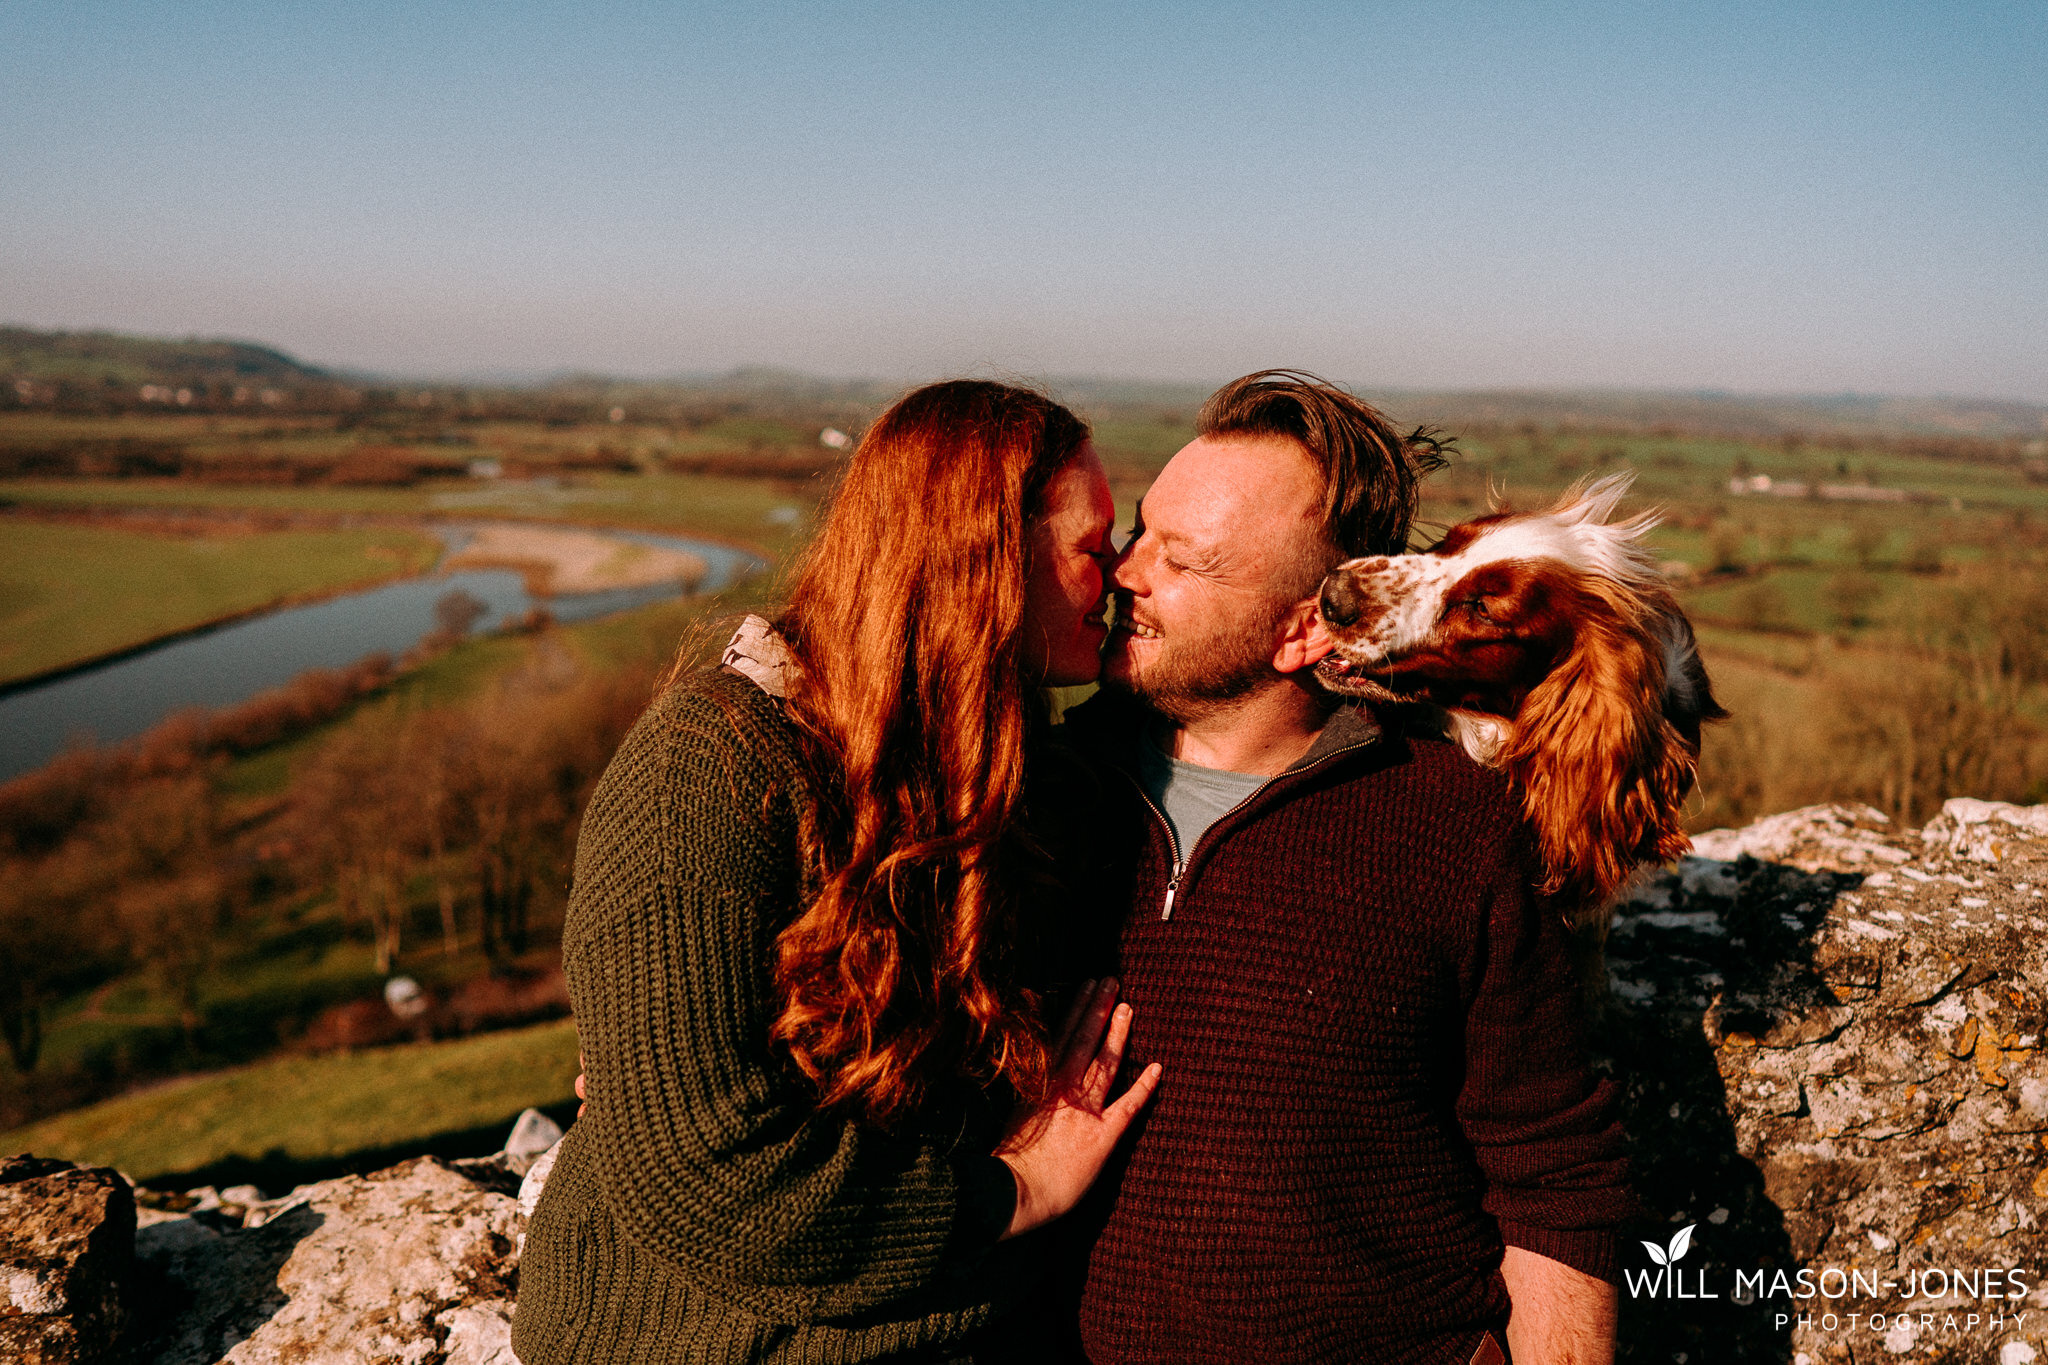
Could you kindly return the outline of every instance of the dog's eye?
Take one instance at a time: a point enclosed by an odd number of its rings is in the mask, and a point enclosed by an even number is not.
[[[1492,617],[1487,609],[1486,600],[1483,596],[1463,600],[1460,604],[1482,620],[1491,621]]]

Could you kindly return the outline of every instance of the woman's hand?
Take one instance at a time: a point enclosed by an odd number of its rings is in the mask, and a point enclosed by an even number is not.
[[[1069,1014],[1058,1043],[1051,1093],[1045,1105],[1021,1116],[995,1154],[1009,1166],[1017,1184],[1017,1206],[1004,1237],[1014,1237],[1051,1221],[1073,1208],[1096,1178],[1126,1128],[1151,1097],[1163,1070],[1157,1062],[1147,1067],[1123,1095],[1110,1104],[1108,1094],[1120,1067],[1132,1017],[1130,1006],[1117,1003],[1119,983],[1113,978],[1084,985]]]

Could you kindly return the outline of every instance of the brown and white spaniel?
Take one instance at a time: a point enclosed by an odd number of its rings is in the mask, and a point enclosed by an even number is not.
[[[1454,527],[1428,552],[1350,560],[1332,571],[1321,586],[1320,611],[1337,647],[1315,675],[1331,691],[1386,701],[1423,702],[1442,709],[1445,728],[1476,760],[1505,770],[1516,786],[1546,865],[1546,892],[1558,896],[1578,924],[1603,924],[1609,902],[1640,866],[1674,860],[1691,847],[1680,825],[1682,806],[1696,779],[1702,724],[1726,716],[1712,694],[1690,627],[1642,540],[1658,522],[1654,512],[1607,524],[1634,476],[1625,472],[1575,486],[1545,512],[1500,510]]]

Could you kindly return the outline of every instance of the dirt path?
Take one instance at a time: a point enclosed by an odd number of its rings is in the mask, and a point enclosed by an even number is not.
[[[527,525],[491,524],[481,527],[463,548],[444,562],[443,569],[514,568],[527,575],[528,590],[536,596],[568,594],[679,583],[692,588],[707,576],[708,566],[702,557],[682,551],[642,544],[591,531]]]

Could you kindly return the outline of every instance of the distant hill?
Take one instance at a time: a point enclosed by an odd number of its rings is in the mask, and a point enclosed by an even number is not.
[[[2048,436],[2048,406],[2004,400],[1868,395],[1780,395],[1703,391],[1569,390],[1446,390],[1390,388],[1354,383],[1349,386],[1402,422],[1431,422],[1449,427],[1534,425],[1640,430],[1661,427],[1755,438],[1792,435],[1897,436],[1971,436],[1997,440]],[[1208,386],[1081,377],[1053,380],[1050,387],[1071,402],[1102,408],[1154,407],[1162,411],[1192,411],[1208,393]]]
[[[1438,424],[1451,430],[1527,425],[1641,432],[1663,429],[1744,439],[1815,438],[1962,439],[2008,444],[2048,438],[2048,406],[2003,400],[1871,395],[1771,395],[1708,391],[1395,389],[1336,378],[1403,424]],[[755,367],[718,374],[687,374],[653,380],[569,374],[543,379],[519,391],[586,406],[619,404],[639,412],[674,405],[825,415],[828,409],[872,414],[906,387],[899,381],[828,378],[790,370]],[[1098,420],[1143,414],[1187,423],[1217,384],[1150,381],[1096,376],[1023,376]]]
[[[1376,395],[1398,414],[1419,413],[1438,423],[1643,428],[1663,427],[1754,438],[1806,435],[1902,437],[1923,436],[2023,439],[2048,436],[2048,406],[2007,400],[1850,394],[1834,395],[1773,395],[1724,392],[1592,391],[1396,391]]]
[[[857,426],[903,388],[897,380],[825,377],[771,366],[639,380],[576,372],[518,381],[447,382],[322,370],[271,346],[237,340],[148,338],[105,332],[55,332],[0,326],[0,405],[92,410],[170,402],[218,411],[258,399],[304,410],[376,410],[402,401],[420,407],[429,391],[480,414],[487,410],[546,415],[555,420],[586,420],[618,405],[642,415],[768,414]],[[2048,405],[1989,399],[1868,395],[1751,394],[1716,391],[1398,389],[1354,382],[1352,387],[1403,423],[1435,423],[1451,429],[1524,425],[1641,431],[1661,429],[1753,439],[1796,437],[1964,439],[2030,446],[2048,438]],[[1214,386],[1089,376],[1050,376],[1043,380],[1056,395],[1098,416],[1141,412],[1186,422]],[[400,387],[422,398],[400,399]]]
[[[328,380],[326,372],[303,363],[280,350],[254,343],[230,340],[145,338],[108,332],[47,332],[18,327],[0,327],[0,373],[19,379],[87,385],[202,385],[218,383],[297,383]]]
[[[1752,439],[1793,437],[1968,438],[2005,443],[2048,438],[2048,405],[1993,399],[1867,395],[1750,394],[1721,391],[1582,390],[1445,390],[1375,386],[1332,376],[1404,423],[1441,425],[1449,429],[1534,425],[1624,431],[1671,430]],[[557,377],[538,383],[533,391],[584,401],[627,404],[726,400],[743,405],[805,407],[831,404],[878,409],[903,389],[897,381],[827,378],[790,370],[755,367],[719,375],[695,374],[645,381],[582,375]],[[1189,420],[1217,384],[1149,381],[1096,376],[1037,377],[1055,396],[1098,417],[1141,412]]]

